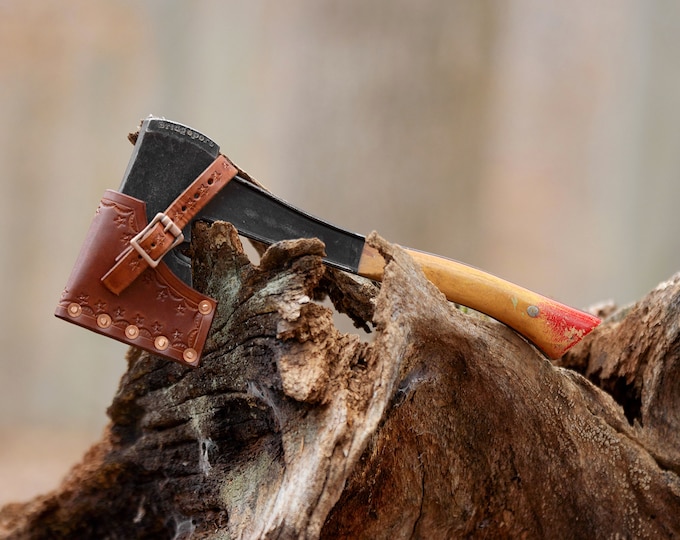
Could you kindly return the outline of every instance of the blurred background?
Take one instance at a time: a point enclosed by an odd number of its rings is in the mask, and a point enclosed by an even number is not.
[[[680,269],[680,56],[680,3],[670,1],[412,0],[279,1],[169,0],[0,0],[0,219],[2,322],[0,329],[0,504],[50,490],[100,435],[124,365],[125,346],[54,319],[53,312],[103,190],[118,187],[132,150],[125,136],[149,113],[189,124],[214,139],[235,162],[283,198],[337,224],[365,234],[374,229],[391,241],[459,259],[580,308],[610,298],[622,305],[635,300]]]

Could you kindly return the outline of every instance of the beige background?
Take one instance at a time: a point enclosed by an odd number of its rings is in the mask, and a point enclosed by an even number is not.
[[[280,1],[78,0],[0,0],[0,286],[2,305],[0,373],[0,502],[23,498],[54,485],[67,468],[100,433],[124,363],[125,347],[57,320],[51,315],[102,192],[119,184],[132,149],[125,137],[149,112],[186,123],[214,138],[232,159],[284,198],[340,225],[365,233],[375,229],[392,241],[462,260],[579,307],[610,298],[622,303],[632,301],[680,269],[680,151],[680,4],[671,1],[411,0]]]

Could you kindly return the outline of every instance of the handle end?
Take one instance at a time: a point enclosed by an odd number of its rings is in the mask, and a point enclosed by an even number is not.
[[[544,301],[537,306],[539,310],[539,318],[544,321],[546,334],[544,339],[538,340],[537,346],[551,359],[556,359],[562,356],[602,322],[599,318],[589,313],[578,310],[554,301]]]

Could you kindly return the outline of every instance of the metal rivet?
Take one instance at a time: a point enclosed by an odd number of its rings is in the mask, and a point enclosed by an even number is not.
[[[135,325],[130,325],[126,327],[125,332],[126,337],[130,339],[136,339],[139,335],[140,331],[138,327]]]
[[[167,337],[161,335],[155,338],[154,343],[155,348],[162,351],[167,349],[169,345],[169,341]]]
[[[539,314],[539,309],[536,305],[531,305],[527,307],[527,313],[530,317],[534,318],[538,316]]]
[[[208,315],[212,312],[213,308],[212,304],[208,301],[204,300],[199,303],[198,308],[199,312],[204,315]]]
[[[112,321],[111,317],[107,314],[101,314],[97,316],[97,324],[100,328],[104,329],[107,328],[111,326]]]
[[[196,350],[192,348],[188,348],[184,350],[183,355],[183,359],[188,363],[193,363],[197,360],[198,356],[198,354]]]
[[[67,313],[68,311],[69,316],[74,317],[74,318],[80,316],[82,312],[82,308],[79,304],[75,303],[70,303],[67,308]]]

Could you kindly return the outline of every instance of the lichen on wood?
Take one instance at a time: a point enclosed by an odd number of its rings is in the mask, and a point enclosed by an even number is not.
[[[54,492],[0,510],[0,534],[7,538],[522,538],[672,537],[680,534],[680,489],[678,359],[680,352],[680,277],[675,277],[631,308],[613,314],[559,363],[551,363],[504,324],[456,309],[424,277],[407,254],[373,234],[368,240],[388,261],[382,286],[324,267],[322,243],[312,239],[283,242],[268,248],[257,267],[245,257],[236,231],[227,223],[195,224],[192,245],[195,287],[220,301],[201,367],[187,368],[134,349],[128,354],[128,368],[108,411],[111,421],[104,435]],[[331,310],[318,302],[326,296],[360,326],[372,330],[370,343],[335,328]]]

